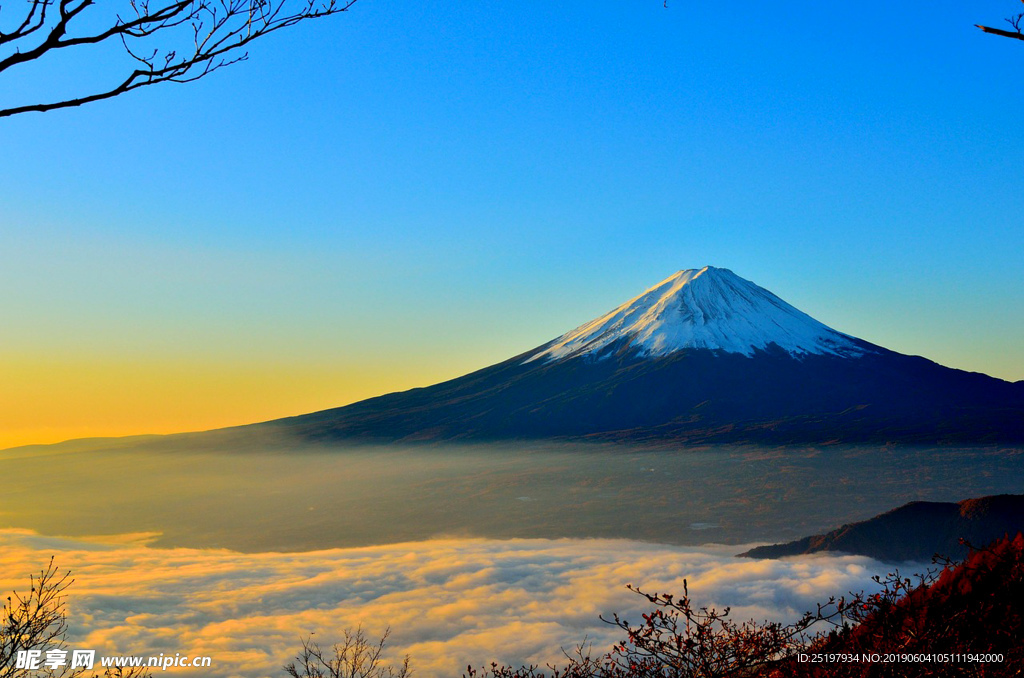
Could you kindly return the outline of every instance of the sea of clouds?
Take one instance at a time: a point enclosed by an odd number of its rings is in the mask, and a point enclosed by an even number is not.
[[[212,669],[171,668],[169,672],[184,676],[264,678],[284,675],[281,667],[295,655],[307,635],[326,646],[341,639],[344,629],[362,626],[371,637],[392,628],[387,651],[393,659],[409,653],[417,677],[459,676],[468,665],[542,663],[559,660],[562,647],[573,648],[586,637],[599,649],[621,640],[622,633],[598,619],[615,611],[636,622],[649,603],[624,587],[630,583],[657,592],[681,592],[686,578],[692,598],[700,605],[730,606],[738,619],[791,621],[829,596],[873,588],[872,576],[888,571],[888,566],[864,557],[817,556],[762,562],[733,556],[744,547],[680,547],[623,540],[443,539],[367,547],[291,553],[245,553],[223,550],[147,547],[147,534],[100,540],[48,537],[24,530],[0,530],[0,592],[28,589],[28,576],[46,565],[51,555],[62,570],[71,570],[74,581],[68,592],[70,648],[96,649],[101,654],[183,654],[213,657]]]

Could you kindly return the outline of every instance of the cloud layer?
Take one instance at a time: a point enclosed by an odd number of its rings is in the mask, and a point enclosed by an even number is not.
[[[0,591],[26,588],[28,577],[55,555],[58,566],[72,571],[75,581],[69,593],[71,646],[113,654],[181,654],[212,656],[214,668],[201,670],[204,676],[258,678],[283,675],[280,667],[294,656],[306,634],[327,645],[341,638],[343,629],[362,625],[371,636],[391,627],[390,656],[410,654],[418,677],[461,675],[467,664],[549,662],[560,658],[560,647],[571,648],[587,637],[599,648],[620,640],[620,634],[597,618],[615,611],[637,620],[646,601],[623,588],[628,582],[652,591],[681,591],[684,577],[695,600],[702,605],[731,606],[738,618],[792,620],[829,596],[872,587],[870,578],[887,567],[864,557],[812,557],[782,561],[756,561],[734,558],[737,547],[686,548],[620,540],[513,540],[453,539],[295,553],[239,553],[225,550],[159,549],[144,546],[146,534],[114,544],[48,537],[22,530],[1,530],[0,535]],[[186,675],[194,669],[170,669]]]

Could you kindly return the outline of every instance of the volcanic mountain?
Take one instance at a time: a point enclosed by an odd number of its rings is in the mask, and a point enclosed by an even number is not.
[[[376,442],[561,438],[618,441],[785,444],[842,442],[905,443],[1024,443],[1024,384],[943,367],[924,358],[900,354],[829,328],[760,287],[726,269],[707,267],[680,271],[604,315],[534,349],[503,362],[434,386],[385,395],[334,409],[262,424],[310,439]]]

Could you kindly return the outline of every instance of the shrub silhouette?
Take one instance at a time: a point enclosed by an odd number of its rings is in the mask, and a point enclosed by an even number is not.
[[[818,654],[877,655],[895,655],[902,660],[894,662],[852,662],[810,665],[790,660],[770,675],[782,678],[793,676],[851,677],[884,676],[970,676],[1003,677],[1024,675],[1024,536],[1019,534],[1014,538],[1005,538],[986,548],[973,548],[964,563],[947,567],[930,581],[912,587],[909,580],[893,575],[886,579],[881,593],[858,601],[859,605],[850,611],[854,624],[817,638],[805,652]],[[931,661],[919,662],[902,661],[904,655],[931,655]],[[971,661],[971,656],[997,656],[999,661]]]
[[[343,641],[332,646],[327,652],[310,638],[303,640],[303,648],[295,660],[284,667],[285,673],[292,678],[408,678],[411,672],[409,655],[405,657],[401,666],[395,667],[382,662],[382,654],[391,629],[386,629],[379,641],[373,642],[367,637],[360,626],[355,631],[345,630]]]
[[[693,606],[685,580],[683,594],[678,598],[671,594],[647,593],[630,585],[629,589],[644,597],[654,605],[654,609],[642,615],[643,623],[635,625],[617,615],[603,621],[619,627],[627,637],[604,656],[594,657],[587,646],[580,644],[572,654],[566,653],[566,663],[560,666],[548,665],[546,670],[536,666],[511,667],[494,664],[478,671],[469,666],[463,678],[620,678],[714,678],[730,676],[758,676],[806,648],[811,627],[820,623],[840,624],[847,607],[853,604],[831,599],[793,624],[785,625],[773,622],[737,622],[730,618],[730,610]]]
[[[29,591],[26,595],[13,590],[6,598],[0,620],[0,678],[22,678],[32,675],[30,671],[17,667],[17,656],[19,651],[32,650],[59,650],[65,647],[67,634],[66,591],[73,582],[69,572],[61,573],[51,557],[48,565],[41,569],[38,576],[30,576]],[[152,674],[145,668],[132,667],[105,668],[103,678],[152,678]],[[99,678],[98,674],[66,666],[61,669],[41,672],[52,678]]]
[[[655,606],[637,626],[615,615],[609,622],[623,630],[627,637],[607,654],[596,658],[582,645],[560,665],[511,667],[494,664],[479,670],[469,667],[463,678],[832,678],[976,676],[982,678],[1024,676],[1024,537],[1020,534],[981,549],[971,547],[969,557],[960,564],[940,560],[943,569],[916,576],[916,582],[895,572],[875,580],[883,587],[878,594],[853,594],[848,598],[832,599],[793,624],[735,622],[729,618],[729,609],[694,608],[684,584],[683,597],[639,592]],[[842,661],[811,661],[840,654]]]

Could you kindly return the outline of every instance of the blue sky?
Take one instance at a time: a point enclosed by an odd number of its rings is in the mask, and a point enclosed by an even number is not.
[[[710,264],[730,268],[838,329],[900,351],[1014,380],[1024,378],[1024,288],[1020,281],[1024,171],[1016,141],[1024,96],[1017,84],[1024,43],[981,34],[972,23],[999,24],[1015,3],[791,3],[787,5],[686,3],[420,3],[359,0],[349,13],[254,42],[250,60],[190,85],[156,87],[81,108],[0,120],[0,282],[8,292],[0,334],[0,363],[13,372],[0,399],[35,413],[8,424],[18,440],[59,438],[81,433],[186,430],[302,412],[454,376],[535,346],[611,308],[678,270]],[[9,79],[2,100],[80,85],[105,74],[116,54],[86,54]],[[89,419],[85,413],[123,383],[149,408],[119,419],[117,400]],[[48,387],[25,401],[26,381],[45,372]],[[91,423],[69,424],[69,407]],[[217,381],[217,398],[204,404],[211,382]],[[171,371],[177,387],[162,389]]]

